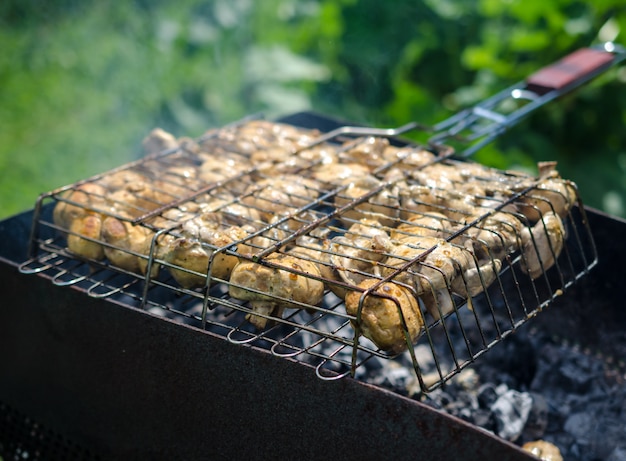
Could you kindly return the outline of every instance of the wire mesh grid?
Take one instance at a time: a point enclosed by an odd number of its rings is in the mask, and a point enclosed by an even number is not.
[[[23,272],[44,275],[57,285],[74,286],[90,295],[147,310],[211,332],[231,342],[265,349],[274,355],[312,364],[321,379],[334,379],[364,373],[370,360],[398,360],[414,368],[420,388],[426,392],[438,387],[543,309],[596,263],[595,247],[575,185],[559,177],[552,164],[541,165],[539,177],[496,170],[453,157],[451,149],[399,143],[379,135],[321,137],[318,131],[262,120],[245,120],[194,139],[177,139],[156,130],[146,141],[156,147],[142,159],[106,173],[42,195],[35,206],[29,259],[20,267]]]

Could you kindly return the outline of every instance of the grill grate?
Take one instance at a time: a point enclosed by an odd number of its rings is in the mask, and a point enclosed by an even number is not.
[[[72,286],[93,296],[140,308],[212,332],[234,343],[263,348],[272,354],[312,364],[321,379],[337,379],[350,374],[358,377],[363,364],[373,358],[389,360],[408,355],[424,392],[435,389],[542,310],[596,264],[595,247],[575,185],[560,178],[550,165],[542,165],[540,177],[491,169],[453,156],[452,150],[443,146],[424,147],[390,140],[376,131],[360,130],[355,138],[342,129],[331,136],[286,124],[247,119],[192,140],[178,139],[156,131],[147,141],[158,148],[143,159],[89,179],[42,195],[35,206],[30,254],[20,271],[48,276],[54,284]],[[416,345],[427,345],[431,356],[426,359],[415,354]],[[434,369],[425,369],[422,362],[434,363]]]

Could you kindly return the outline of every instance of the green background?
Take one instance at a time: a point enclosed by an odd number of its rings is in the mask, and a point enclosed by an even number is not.
[[[31,208],[39,194],[140,157],[140,140],[157,125],[179,136],[198,136],[209,128],[228,123],[248,114],[261,112],[269,118],[308,109],[360,123],[389,127],[417,120],[431,125],[503,89],[580,47],[606,40],[623,41],[626,1],[464,0],[383,1],[375,0],[276,0],[87,1],[65,0],[59,1],[11,0],[0,3],[0,218]],[[626,217],[626,67],[614,68],[576,92],[546,106],[477,154],[476,160],[502,168],[533,169],[537,160],[558,160],[560,173],[578,183],[585,204]]]

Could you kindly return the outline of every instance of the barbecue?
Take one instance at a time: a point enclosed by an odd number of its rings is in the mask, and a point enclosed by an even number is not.
[[[302,386],[310,391],[335,386],[330,394],[337,398],[348,390],[386,413],[367,380],[425,403],[396,417],[404,429],[416,414],[433,424],[444,424],[451,432],[463,427],[463,439],[483,443],[485,453],[529,459],[525,451],[430,409],[436,407],[459,417],[441,395],[456,388],[471,389],[472,367],[520,335],[585,283],[597,268],[602,245],[596,243],[590,222],[600,218],[584,206],[575,184],[560,176],[554,162],[540,163],[537,176],[485,167],[467,157],[523,116],[623,58],[622,53],[605,49],[585,49],[563,61],[572,65],[594,59],[593,69],[583,66],[574,79],[544,79],[563,67],[563,63],[539,72],[530,79],[439,125],[427,146],[410,143],[399,137],[422,126],[413,124],[390,130],[352,126],[310,113],[296,114],[277,121],[249,118],[209,132],[197,139],[177,138],[157,129],[145,139],[143,159],[41,195],[32,212],[4,224],[5,231],[27,233],[28,257],[20,263],[16,285],[40,285],[85,306],[122,309],[122,317],[151,314],[137,324],[122,319],[114,329],[132,329],[146,348],[142,326],[165,333],[192,355],[183,359],[191,368],[212,363],[187,349],[209,335],[213,353],[232,355],[219,349],[234,344],[239,355],[228,378],[261,370],[249,361],[279,359],[279,365],[268,365],[276,372],[283,368],[299,383],[312,371],[319,380]],[[491,408],[514,391],[489,387],[479,393]],[[494,108],[511,96],[526,103],[512,114],[500,115]],[[511,423],[498,434],[507,441],[519,441],[523,431]],[[519,404],[527,418],[532,407],[525,395],[514,393],[510,405]],[[527,452],[540,453],[554,448],[547,441],[528,441]],[[209,370],[179,371],[196,385]],[[463,419],[484,427],[476,411],[470,417],[466,410]],[[450,147],[446,141],[468,144],[461,152]],[[104,312],[77,315],[95,315],[108,326]],[[413,402],[399,400],[398,406],[413,408]],[[444,433],[439,451],[449,441]]]

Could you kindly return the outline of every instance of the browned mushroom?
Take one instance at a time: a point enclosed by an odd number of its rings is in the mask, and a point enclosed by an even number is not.
[[[169,243],[163,251],[163,258],[168,264],[168,270],[174,278],[182,287],[189,288],[200,287],[205,285],[209,271],[212,277],[224,280],[228,280],[232,270],[239,260],[236,255],[226,252],[224,249],[245,238],[249,233],[241,226],[224,226],[218,213],[205,213],[183,223],[180,237]]]
[[[416,340],[422,331],[424,323],[418,302],[410,289],[397,283],[392,282],[380,283],[379,279],[371,278],[362,281],[358,286],[359,290],[349,291],[345,299],[346,313],[357,317],[353,322],[363,335],[373,341],[380,349],[394,353],[400,353]]]
[[[100,260],[104,258],[104,250],[102,245],[99,241],[102,225],[102,218],[100,214],[91,213],[76,218],[72,221],[69,227],[70,232],[67,237],[67,244],[68,250],[76,255],[89,259]]]
[[[141,225],[134,225],[129,221],[110,216],[105,218],[102,224],[101,236],[103,241],[110,245],[103,245],[105,255],[113,265],[129,271],[145,275],[147,271],[148,259],[151,249],[152,240],[155,235],[155,232]],[[158,273],[159,266],[156,263],[151,270],[151,276],[156,277]]]
[[[553,212],[548,212],[531,228],[524,228],[522,232],[523,250],[522,269],[526,271],[533,280],[537,278],[554,265],[564,246],[565,234],[565,229],[562,221],[557,214]]]
[[[398,191],[393,187],[383,187],[383,183],[379,180],[372,176],[367,175],[351,180],[348,184],[347,188],[335,197],[335,207],[340,208],[345,206],[349,206],[341,215],[341,219],[348,225],[354,221],[362,219],[374,219],[379,221],[382,226],[394,226],[399,216],[399,209],[400,203],[398,197]],[[351,205],[352,202],[370,193],[378,188],[381,188],[379,192],[371,196],[357,204]]]
[[[252,312],[245,317],[257,328],[262,329],[266,327],[269,316],[282,317],[282,313],[285,308],[296,308],[314,306],[320,303],[324,294],[324,283],[319,279],[321,275],[317,265],[309,260],[294,254],[282,253],[277,253],[265,259],[265,263],[258,263],[251,261],[242,261],[233,268],[230,278],[229,293],[233,298],[248,301]]]
[[[529,452],[543,461],[564,461],[560,452],[557,446],[549,442],[542,440],[533,441],[527,442],[521,448]]]

